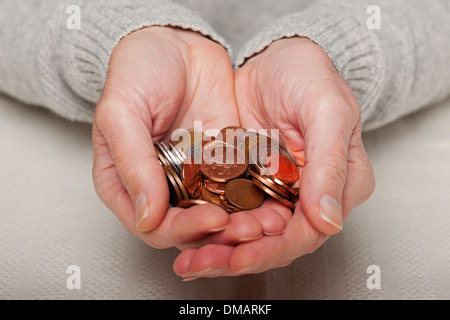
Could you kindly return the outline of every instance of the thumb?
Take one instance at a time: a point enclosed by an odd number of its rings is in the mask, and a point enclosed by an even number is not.
[[[135,112],[131,112],[125,102],[117,98],[108,97],[102,97],[96,109],[95,123],[104,138],[109,150],[113,165],[117,171],[118,176],[126,192],[118,192],[117,189],[107,188],[103,191],[103,198],[110,203],[106,203],[130,231],[150,231],[159,225],[167,212],[169,200],[169,193],[166,178],[155,151],[151,135],[151,125],[144,122]]]
[[[305,165],[302,172],[300,194],[301,207],[314,227],[325,234],[333,234],[342,230],[343,222],[343,215],[342,202],[343,192],[346,181],[349,142],[353,131],[352,120],[348,113],[341,110],[348,110],[348,106],[338,106],[334,100],[334,106],[324,105],[315,109],[314,118],[304,127],[305,149]]]

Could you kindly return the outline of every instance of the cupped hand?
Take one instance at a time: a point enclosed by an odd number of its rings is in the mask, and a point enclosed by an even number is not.
[[[148,244],[157,248],[171,247],[198,240],[213,232],[217,232],[232,224],[238,226],[232,236],[238,239],[255,239],[264,229],[254,216],[231,216],[219,207],[211,204],[192,207],[188,209],[169,208],[169,193],[167,181],[154,149],[154,142],[168,139],[176,128],[192,128],[194,121],[202,121],[203,130],[240,124],[234,96],[233,69],[227,52],[222,46],[195,32],[167,27],[149,27],[132,33],[121,40],[112,53],[103,94],[96,108],[93,124],[93,142],[94,154],[93,179],[97,194],[109,209],[114,212],[127,229]]]
[[[305,38],[296,37],[276,41],[262,52],[248,60],[235,74],[235,91],[241,124],[245,128],[279,129],[280,137],[301,167],[300,184],[300,200],[292,217],[287,220],[285,233],[279,235],[265,236],[257,240],[236,245],[209,244],[199,248],[191,248],[184,251],[178,256],[174,264],[175,272],[185,278],[228,276],[260,272],[287,265],[300,256],[315,251],[332,234],[339,232],[351,210],[368,199],[374,190],[375,181],[370,161],[361,140],[361,120],[360,107],[352,91],[336,70],[327,54],[315,43]],[[290,210],[271,199],[264,206],[287,216]]]

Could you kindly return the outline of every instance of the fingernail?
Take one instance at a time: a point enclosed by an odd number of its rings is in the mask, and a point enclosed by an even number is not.
[[[244,274],[246,274],[254,272],[254,271],[259,269],[261,265],[259,264],[255,264],[257,265],[253,265],[245,267],[237,271],[235,271],[235,274],[239,275]]]
[[[208,230],[208,232],[212,233],[222,231],[229,227],[230,225],[230,224],[229,222],[226,226],[213,229]]]
[[[148,215],[149,210],[148,209],[148,204],[146,195],[142,192],[137,198],[135,203],[136,219],[136,229],[139,230],[140,226],[143,221]]]
[[[223,269],[215,267],[212,267],[201,270],[202,271],[193,272],[193,276],[199,277],[208,276],[217,276],[223,273]]]
[[[192,281],[198,279],[199,277],[194,276],[192,277],[183,278],[182,281],[185,282]]]
[[[273,236],[282,234],[287,230],[285,229],[281,230],[283,231],[271,233],[267,232],[263,232],[264,235],[269,236]]]
[[[239,238],[238,241],[241,242],[245,242],[257,240],[261,238],[262,236],[263,238],[263,234],[261,234],[255,237]]]
[[[341,230],[343,229],[342,214],[342,210],[340,205],[333,197],[326,195],[321,198],[320,205],[320,211],[322,219],[333,226]]]

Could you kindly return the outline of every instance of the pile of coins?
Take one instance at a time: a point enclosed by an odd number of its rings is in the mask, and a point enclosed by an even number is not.
[[[218,135],[213,137],[207,137],[202,131],[187,130],[171,139],[167,144],[163,142],[156,142],[155,148],[159,161],[165,171],[170,191],[170,204],[175,207],[187,208],[199,204],[212,203],[220,206],[229,213],[257,208],[261,205],[266,198],[271,197],[293,210],[299,200],[299,189],[294,187],[299,178],[299,171],[292,156],[276,142],[266,135],[238,127],[226,127],[220,131]]]

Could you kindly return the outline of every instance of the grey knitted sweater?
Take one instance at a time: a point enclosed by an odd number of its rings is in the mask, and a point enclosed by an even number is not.
[[[438,102],[450,94],[450,0],[421,1],[403,0],[377,0],[375,10],[373,1],[355,0],[189,0],[181,1],[147,0],[0,0],[0,91],[29,104],[43,106],[68,119],[86,122],[92,121],[93,111],[103,89],[110,55],[118,41],[129,33],[145,26],[160,25],[178,26],[200,32],[226,47],[236,68],[276,40],[284,37],[303,36],[314,40],[328,53],[337,69],[354,91],[361,106],[364,130],[373,129],[414,111]],[[69,27],[72,17],[71,4],[79,7],[79,26]]]

